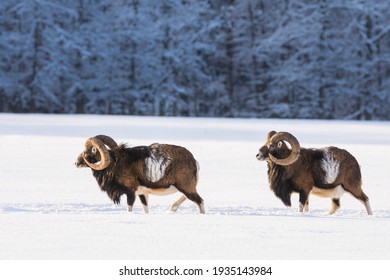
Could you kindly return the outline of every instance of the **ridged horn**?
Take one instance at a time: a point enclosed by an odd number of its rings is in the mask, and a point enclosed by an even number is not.
[[[117,147],[118,147],[118,145],[115,140],[114,140],[110,137],[106,135],[97,135],[93,138],[96,138],[100,140],[111,149],[113,149]]]
[[[106,168],[110,163],[111,162],[111,158],[109,152],[104,143],[100,139],[95,137],[92,137],[86,140],[85,146],[86,150],[88,150],[92,149],[92,146],[96,148],[100,154],[101,158],[100,162],[96,163],[90,163],[83,154],[83,158],[86,164],[91,168],[95,170],[102,170]]]
[[[266,141],[269,143],[271,138],[273,137],[271,136],[273,136],[278,132],[274,131],[270,131],[267,135]]]
[[[269,159],[276,164],[285,166],[294,163],[298,158],[300,154],[300,145],[297,139],[291,134],[287,132],[278,132],[271,137],[270,142],[271,143],[277,143],[281,141],[285,141],[289,143],[291,147],[291,151],[290,155],[286,158],[282,159],[275,158],[273,155],[269,154]]]

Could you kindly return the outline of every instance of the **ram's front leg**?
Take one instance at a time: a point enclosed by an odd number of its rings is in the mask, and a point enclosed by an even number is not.
[[[142,203],[145,214],[149,213],[148,206],[148,194],[140,194],[139,196],[141,203]]]
[[[128,212],[132,212],[133,207],[135,200],[135,192],[131,191],[128,191],[127,193],[126,191],[127,199]]]
[[[299,212],[308,212],[308,207],[309,201],[308,199],[309,195],[308,193],[304,191],[300,191],[299,194]]]

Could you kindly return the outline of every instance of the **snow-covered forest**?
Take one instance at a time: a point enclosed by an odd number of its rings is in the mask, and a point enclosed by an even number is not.
[[[1,0],[0,5],[0,112],[19,112],[117,114],[172,116],[197,116],[291,118],[361,119],[390,120],[390,0],[369,1],[359,0],[322,1],[300,0],[162,0]]]

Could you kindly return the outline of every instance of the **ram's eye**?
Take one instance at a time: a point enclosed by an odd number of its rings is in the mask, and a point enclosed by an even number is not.
[[[279,143],[278,141],[277,147],[280,148],[282,147],[283,143],[281,140]]]
[[[272,144],[269,144],[268,148],[269,146],[269,149],[275,149],[278,145],[274,143],[270,143]]]
[[[93,153],[91,154],[96,154],[97,152],[97,148],[96,147],[92,147],[91,152]]]

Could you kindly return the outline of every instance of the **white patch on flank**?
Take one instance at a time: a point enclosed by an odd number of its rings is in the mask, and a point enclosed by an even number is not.
[[[310,193],[321,197],[330,198],[339,198],[343,195],[345,191],[341,185],[337,185],[335,188],[331,189],[324,189],[315,187],[314,186]]]
[[[324,183],[331,184],[335,182],[339,173],[339,163],[332,153],[329,150],[325,149],[324,152],[324,157],[322,160],[321,164],[322,168],[325,172]]]
[[[170,160],[160,155],[156,154],[155,154],[152,149],[151,155],[145,159],[146,171],[146,175],[148,179],[152,182],[156,182],[160,180],[165,175],[165,171],[167,167],[170,163]]]

